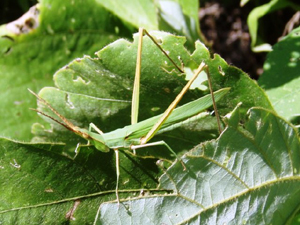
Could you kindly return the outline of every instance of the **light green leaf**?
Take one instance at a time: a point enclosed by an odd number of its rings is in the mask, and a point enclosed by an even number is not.
[[[137,197],[131,200],[123,201],[119,207],[114,203],[105,203],[101,205],[98,224],[138,224],[142,223],[151,224],[239,224],[283,224],[292,219],[298,208],[300,194],[299,190],[300,178],[299,174],[300,168],[300,145],[296,130],[282,119],[269,111],[253,107],[249,112],[249,116],[244,129],[240,127],[228,127],[217,140],[200,145],[183,157],[188,171],[183,171],[180,163],[173,164],[160,179],[160,188],[174,190],[173,194],[160,194],[144,197]]]
[[[94,52],[120,36],[126,35],[128,30],[119,20],[115,18],[108,12],[93,0],[80,0],[73,4],[71,0],[63,1],[41,0],[39,4],[28,13],[17,21],[0,27],[0,71],[1,81],[0,86],[1,90],[0,97],[1,105],[0,110],[1,136],[5,136],[20,140],[29,140],[33,137],[30,131],[30,126],[33,122],[38,120],[38,117],[28,109],[34,107],[36,100],[28,93],[27,88],[37,91],[42,87],[51,85],[53,73],[58,69],[76,57],[81,57],[85,54],[94,54]],[[119,34],[115,33],[115,27],[118,27]]]
[[[299,60],[300,54],[299,48],[300,38],[300,27],[291,32],[291,33],[274,46],[273,51],[268,54],[266,62],[264,64],[264,72],[259,80],[259,84],[264,88],[272,103],[277,113],[282,116],[286,119],[290,121],[294,119],[300,115],[300,105],[297,103],[300,102],[299,94],[300,76],[300,64]]]

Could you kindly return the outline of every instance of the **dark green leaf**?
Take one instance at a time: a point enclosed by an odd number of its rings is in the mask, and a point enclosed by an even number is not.
[[[64,222],[74,222],[78,224],[90,224],[94,221],[99,207],[102,202],[108,201],[116,199],[115,191],[116,177],[114,158],[114,154],[101,153],[90,148],[83,148],[81,152],[74,160],[62,155],[65,146],[61,145],[17,143],[3,138],[0,141],[0,184],[1,197],[0,206],[0,223],[5,224],[61,224]],[[134,158],[124,154],[121,154],[120,164],[121,163],[120,197],[125,198],[129,196],[138,196],[143,188],[148,189],[155,188],[157,184],[157,178],[159,171],[152,160],[142,160]],[[79,204],[77,208],[72,211],[76,204]]]

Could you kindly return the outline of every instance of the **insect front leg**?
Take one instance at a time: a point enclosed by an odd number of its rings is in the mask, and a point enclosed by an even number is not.
[[[77,143],[76,147],[74,153],[75,151],[75,157],[74,155],[73,160],[76,158],[80,151],[81,147],[86,147],[91,146],[90,143],[85,144]]]
[[[93,129],[101,135],[104,133],[94,124],[92,123],[89,124],[89,129],[88,129],[90,133],[92,130]],[[89,146],[90,145],[90,141],[88,139],[87,145]]]
[[[80,152],[80,148],[83,147],[91,146],[90,141],[89,139],[87,142],[87,144],[83,144],[79,143],[77,144],[75,150],[75,154],[74,158],[76,158],[76,157],[79,153]],[[89,125],[89,132],[93,131],[91,130],[93,129],[100,134],[104,134],[103,133],[95,124],[91,123]]]

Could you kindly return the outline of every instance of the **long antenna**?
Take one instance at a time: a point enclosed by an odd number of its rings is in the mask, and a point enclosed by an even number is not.
[[[49,118],[57,123],[61,125],[67,129],[71,131],[74,131],[72,128],[63,123],[52,117],[51,116],[44,113],[36,109],[32,108],[29,109],[35,111],[38,113],[44,116]]]
[[[58,121],[52,117],[46,114],[35,109],[30,109],[36,111],[41,114],[57,122],[68,129],[72,131],[76,131],[78,129],[76,129],[77,127],[63,116],[59,113],[45,100],[32,91],[33,90],[28,89],[28,91],[32,94],[41,102],[45,105],[56,115],[64,122],[64,124]]]
[[[76,126],[72,123],[66,118],[59,113],[45,100],[29,89],[28,89],[31,94],[32,94],[41,102],[46,106],[64,122],[61,122],[54,118],[40,111],[35,109],[31,109],[41,114],[42,115],[47,117],[58,123],[66,128],[71,131],[84,138],[85,139],[90,140],[94,139],[88,133],[84,132],[78,127]]]

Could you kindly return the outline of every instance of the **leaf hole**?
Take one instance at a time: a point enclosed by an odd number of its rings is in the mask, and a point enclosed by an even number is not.
[[[21,167],[21,165],[19,165],[15,159],[13,159],[13,163],[10,163],[10,165],[18,169],[22,168]]]
[[[29,18],[25,20],[25,25],[30,29],[36,28],[35,27],[36,23],[34,19],[35,18]]]
[[[70,107],[68,108],[74,109],[75,107],[71,100],[70,101],[70,96],[67,94],[66,94],[65,98],[66,104]]]
[[[225,76],[225,72],[223,70],[221,66],[218,66],[218,70],[221,75],[224,76]]]

